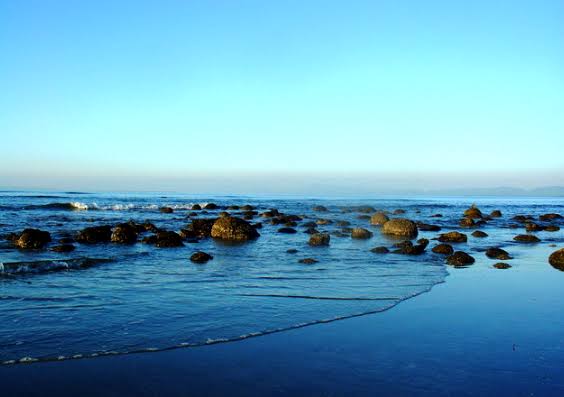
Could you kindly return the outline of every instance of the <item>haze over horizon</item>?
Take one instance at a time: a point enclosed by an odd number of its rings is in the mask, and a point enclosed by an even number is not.
[[[287,192],[308,194],[388,192],[510,187],[529,189],[547,186],[564,186],[564,24],[564,1],[478,1],[466,4],[435,0],[426,2],[366,1],[213,2],[135,1],[82,3],[62,1],[0,1],[0,91],[2,154],[0,158],[0,188],[95,190],[163,190],[223,193]]]

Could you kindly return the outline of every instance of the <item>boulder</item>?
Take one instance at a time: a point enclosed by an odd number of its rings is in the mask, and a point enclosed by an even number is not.
[[[362,228],[353,228],[351,232],[351,237],[354,239],[368,239],[372,237],[373,235],[374,234],[370,231],[366,229]]]
[[[205,263],[213,259],[213,256],[207,253],[200,251],[196,251],[198,252],[193,253],[190,258],[191,261],[197,263]]]
[[[467,266],[472,264],[476,261],[473,257],[466,253],[462,251],[456,251],[451,255],[446,258],[447,263],[452,266],[457,267],[462,267]]]
[[[441,227],[437,225],[428,224],[419,222],[417,224],[418,230],[423,231],[440,231],[441,229]]]
[[[217,218],[206,219],[202,219],[194,218],[185,230],[190,231],[193,235],[189,237],[202,238],[207,238],[211,236],[212,227],[217,220]]]
[[[527,235],[518,235],[513,238],[514,241],[521,243],[537,243],[541,241],[539,238],[533,235]]]
[[[74,245],[70,244],[60,244],[62,245],[58,245],[51,248],[51,251],[59,253],[66,253],[74,251],[75,248]]]
[[[482,213],[479,208],[474,205],[471,206],[471,207],[464,211],[464,216],[468,218],[473,218],[475,219],[482,218]]]
[[[328,210],[325,206],[319,205],[313,207],[313,211],[320,212],[327,212]]]
[[[512,267],[512,266],[506,263],[500,262],[497,263],[492,266],[497,269],[508,269]]]
[[[445,255],[449,255],[453,254],[454,250],[452,246],[449,244],[442,243],[437,245],[432,248],[432,252],[439,254]]]
[[[419,239],[416,246],[410,241],[406,241],[399,243],[395,245],[398,249],[392,252],[407,255],[422,255],[430,241],[426,239]]]
[[[330,235],[327,233],[315,233],[313,234],[312,234],[309,240],[309,245],[312,246],[328,246],[330,243]]]
[[[459,225],[460,227],[469,228],[475,227],[477,226],[473,219],[474,218],[467,217],[460,219]]]
[[[395,215],[398,215],[405,214],[406,211],[403,209],[397,209],[393,211],[394,216]]]
[[[21,249],[38,249],[42,248],[51,241],[51,237],[49,232],[37,229],[31,228],[27,228],[22,231],[19,235],[13,237],[12,240],[15,246]]]
[[[563,248],[554,252],[550,255],[548,260],[550,265],[559,270],[564,271],[564,248]]]
[[[172,213],[174,212],[173,208],[169,207],[162,207],[158,210],[162,213],[168,213],[166,214]]]
[[[528,222],[526,223],[525,224],[525,228],[527,232],[534,232],[541,231],[545,228],[544,227],[533,222]]]
[[[395,218],[397,219],[392,219],[387,222],[383,224],[381,231],[384,234],[391,235],[399,237],[414,238],[417,236],[418,232],[417,226],[414,222],[407,219],[399,218]]]
[[[478,238],[483,238],[488,237],[488,234],[482,231],[479,230],[472,232],[472,236]]]
[[[305,259],[301,259],[297,262],[304,264],[313,264],[318,263],[318,260],[317,260],[313,258],[303,258]]]
[[[560,230],[560,227],[553,225],[549,225],[544,228],[545,231],[550,232],[555,232]]]
[[[452,232],[445,233],[440,235],[438,239],[438,241],[442,242],[459,243],[467,242],[467,235],[464,234],[456,231],[452,231]]]
[[[80,243],[87,244],[91,244],[102,243],[111,241],[112,231],[112,226],[106,225],[100,226],[88,227],[79,232],[76,237],[76,241]]]
[[[502,212],[499,210],[494,210],[490,213],[490,217],[493,218],[497,218],[502,217]]]
[[[219,208],[215,203],[207,203],[203,208],[203,209],[208,210],[215,210]]]
[[[191,210],[195,211],[200,210],[202,209],[201,205],[197,204],[193,204],[195,205],[192,205]]]
[[[279,229],[278,228],[278,233],[289,234],[293,234],[297,233],[296,229],[295,229],[291,227],[284,227]]]
[[[370,223],[373,225],[382,225],[389,221],[389,217],[384,213],[382,212],[378,212],[373,215],[372,215],[370,219]]]
[[[216,220],[211,229],[211,238],[227,241],[246,241],[258,238],[260,235],[252,225],[246,221],[242,219],[234,217],[223,217]]]
[[[155,245],[160,248],[166,248],[179,247],[184,245],[181,236],[175,232],[171,231],[159,231],[156,235],[156,240]]]
[[[555,213],[547,213],[549,214],[544,214],[539,216],[539,220],[545,222],[546,222],[558,219],[563,219],[563,216],[559,214]]]
[[[111,241],[115,243],[126,244],[132,244],[136,242],[138,235],[136,227],[135,227],[128,223],[123,223],[117,225],[113,230],[111,236]]]
[[[370,251],[374,253],[381,254],[389,253],[390,252],[388,248],[384,246],[380,246],[378,247],[372,248]]]
[[[508,252],[500,248],[494,247],[492,247],[487,249],[485,253],[488,258],[493,259],[504,260],[508,260],[512,259]]]
[[[290,254],[294,254],[298,252],[298,250],[296,249],[288,249],[286,252]]]

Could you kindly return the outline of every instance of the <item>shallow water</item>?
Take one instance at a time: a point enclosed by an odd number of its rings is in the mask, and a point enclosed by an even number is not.
[[[405,217],[442,226],[444,231],[461,229],[457,226],[462,213],[472,202],[464,198],[384,199],[336,199],[237,197],[206,197],[152,194],[120,194],[34,193],[0,192],[0,234],[19,231],[26,227],[37,227],[51,232],[54,242],[87,226],[118,223],[129,220],[153,222],[159,227],[177,231],[189,223],[188,213],[194,203],[214,202],[223,206],[251,204],[260,212],[274,207],[285,213],[304,216],[304,222],[322,218],[351,221],[351,225],[374,229],[374,238],[364,241],[332,236],[330,248],[308,247],[303,227],[297,226],[298,234],[290,235],[276,233],[280,226],[268,225],[268,219],[255,217],[264,223],[259,240],[239,245],[227,245],[208,239],[179,248],[161,249],[139,243],[129,246],[111,244],[79,245],[71,254],[59,254],[47,250],[28,252],[16,250],[5,244],[0,249],[0,260],[7,269],[13,262],[26,262],[41,267],[48,261],[67,261],[70,269],[45,273],[32,272],[0,278],[0,361],[10,363],[27,358],[46,360],[165,349],[234,340],[388,309],[403,300],[421,294],[444,280],[447,273],[442,258],[430,252],[414,257],[394,254],[376,255],[368,250],[375,246],[391,246],[395,242],[383,236],[355,211],[342,212],[344,208],[368,204],[382,210],[406,209]],[[490,236],[485,239],[470,237],[463,249],[475,256],[483,256],[482,249],[491,246],[502,246],[518,259],[536,250],[545,253],[549,244],[562,244],[563,232],[537,232],[542,242],[533,246],[524,246],[512,242],[512,237],[525,230],[510,228],[512,216],[519,214],[563,213],[564,203],[561,199],[525,199],[486,198],[475,201],[485,214],[499,208],[505,215],[482,228]],[[213,254],[215,259],[204,265],[193,264],[187,259],[197,249]],[[75,258],[97,258],[110,260],[85,269],[72,269]],[[306,265],[297,263],[298,259],[314,256],[320,263]],[[317,227],[321,231],[335,232],[342,228],[333,224]],[[176,209],[173,214],[161,214],[158,209],[166,205]],[[313,212],[312,207],[319,204],[326,206],[330,212]],[[419,237],[433,238],[438,232],[420,232]],[[200,217],[216,217],[219,209]],[[299,249],[297,254],[285,253],[290,248]],[[438,212],[444,217],[432,218]]]

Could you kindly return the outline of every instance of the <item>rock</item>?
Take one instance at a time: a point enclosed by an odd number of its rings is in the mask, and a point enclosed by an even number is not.
[[[471,207],[464,211],[464,216],[468,218],[475,219],[482,218],[482,212],[474,205],[471,206]]]
[[[522,243],[537,243],[541,241],[539,238],[533,235],[518,235],[513,238],[514,241]]]
[[[313,228],[317,227],[317,224],[314,222],[313,222],[309,221],[311,222],[306,222],[301,225],[302,227],[309,228]]]
[[[372,248],[370,251],[374,253],[381,254],[389,253],[390,252],[388,248],[384,246],[380,246],[378,247]]]
[[[309,245],[312,246],[328,246],[330,243],[330,235],[327,233],[314,233],[316,234],[312,234],[309,240]]]
[[[192,204],[191,210],[195,211],[200,210],[203,208],[198,204],[194,204],[193,206]]]
[[[309,228],[305,230],[304,233],[311,234],[316,234],[320,232],[315,228]]]
[[[523,223],[533,220],[533,219],[531,216],[527,215],[517,215],[512,218],[512,219],[518,222]]]
[[[374,234],[370,231],[366,229],[362,228],[353,228],[351,232],[351,237],[354,239],[368,239],[372,237],[373,235]]]
[[[438,218],[443,217],[443,215],[439,213],[431,215],[431,217]]]
[[[418,231],[417,227],[415,223],[407,219],[399,218],[395,218],[397,219],[392,219],[387,222],[383,224],[381,231],[384,234],[396,236],[400,237],[413,238],[417,237]]]
[[[293,228],[289,227],[284,227],[279,229],[278,228],[278,233],[289,234],[294,234],[298,232]]]
[[[422,255],[430,241],[426,239],[419,239],[417,245],[415,245],[410,241],[405,241],[401,243],[396,244],[397,249],[392,252],[407,255]]]
[[[138,226],[141,226],[143,230],[141,231],[146,232],[152,232],[156,233],[159,229],[153,223],[149,222],[145,222],[142,224]]]
[[[93,244],[107,242],[111,241],[112,231],[112,227],[108,225],[88,227],[79,232],[76,237],[76,241],[80,243],[87,244]]]
[[[333,223],[333,221],[329,219],[318,219],[317,221],[316,219],[316,224],[319,225],[328,225]]]
[[[397,209],[393,211],[394,216],[395,215],[398,215],[405,214],[406,211],[403,209]]]
[[[350,225],[350,222],[348,221],[340,220],[342,221],[337,221],[336,224],[337,226],[342,227],[346,227]]]
[[[525,228],[527,232],[534,232],[541,231],[545,228],[544,227],[533,222],[528,222],[526,223],[525,224]]]
[[[153,245],[157,243],[157,237],[156,235],[153,235],[145,237],[140,241],[145,244]]]
[[[49,232],[37,229],[31,228],[26,228],[17,236],[17,240],[15,235],[11,238],[15,246],[21,249],[38,249],[42,248],[51,241],[51,237]]]
[[[546,222],[558,219],[563,219],[563,216],[559,215],[561,214],[553,213],[547,213],[549,214],[544,214],[539,216],[539,220],[545,222]]]
[[[313,211],[320,212],[327,212],[328,210],[327,208],[321,205],[318,205],[313,207]]]
[[[59,243],[64,244],[71,244],[75,242],[74,238],[70,237],[64,237],[59,240]]]
[[[298,252],[298,250],[296,249],[288,249],[286,252],[290,254],[294,254]]]
[[[197,263],[205,263],[213,259],[213,256],[209,254],[202,251],[198,251],[194,253],[193,253],[190,258],[191,261]]]
[[[305,258],[300,260],[297,262],[304,264],[314,264],[319,262],[316,259],[312,258]]]
[[[240,206],[236,205],[229,205],[227,208],[227,210],[236,211],[236,210],[240,210]]]
[[[203,209],[208,210],[214,210],[218,209],[218,205],[217,205],[214,203],[207,203],[203,208]]]
[[[482,231],[477,230],[472,233],[472,237],[473,236],[477,238],[483,238],[488,237],[488,234]]]
[[[252,223],[252,227],[254,227],[256,229],[262,229],[263,227],[263,223],[261,222],[257,222],[253,224]]]
[[[485,253],[488,258],[493,259],[504,260],[508,260],[512,259],[508,252],[500,248],[494,247],[492,247],[487,249]]]
[[[158,210],[162,213],[168,213],[166,214],[172,213],[174,212],[173,208],[169,207],[162,207]]]
[[[446,233],[440,235],[438,239],[438,241],[442,242],[459,243],[467,242],[467,237],[465,234],[457,232],[458,231],[454,231]]]
[[[123,223],[117,225],[113,230],[111,236],[111,241],[115,243],[126,244],[132,244],[136,242],[138,237],[137,230],[135,227],[128,223]]]
[[[175,232],[171,231],[159,231],[156,235],[156,241],[155,245],[160,248],[166,248],[179,247],[184,245],[181,236]]]
[[[437,225],[428,224],[419,222],[418,221],[417,226],[420,231],[440,231],[441,229],[441,227]]]
[[[51,248],[51,251],[59,253],[65,253],[73,251],[75,249],[74,245],[70,244],[60,244],[62,245],[58,245]]]
[[[389,221],[389,217],[384,213],[382,212],[378,212],[373,215],[372,215],[370,219],[370,223],[373,225],[382,225],[387,222]]]
[[[376,211],[376,209],[370,206],[358,206],[360,207],[356,207],[355,210],[356,212],[363,213],[367,214],[372,213]]]
[[[497,269],[508,269],[512,267],[512,266],[506,263],[500,262],[493,265],[493,267]]]
[[[491,212],[490,215],[491,218],[497,218],[502,217],[502,212],[499,210],[495,210]]]
[[[449,255],[453,254],[454,250],[452,246],[448,244],[442,243],[444,244],[439,244],[432,248],[432,252],[439,254],[445,255]]]
[[[549,257],[549,261],[550,265],[559,270],[564,271],[564,248],[562,248],[552,253]]]
[[[199,238],[207,238],[211,236],[211,232],[213,226],[217,220],[217,218],[213,218],[209,219],[192,219],[191,224],[188,225],[186,230],[192,232],[192,237]]]
[[[544,228],[545,231],[550,232],[555,232],[560,230],[560,227],[553,225],[549,225]]]
[[[254,210],[254,207],[251,205],[250,205],[246,204],[248,205],[243,205],[241,208],[241,210],[246,212],[250,212]]]
[[[469,218],[462,218],[459,223],[460,227],[470,228],[475,227],[476,227],[476,224],[472,218],[468,217]]]
[[[246,221],[242,219],[234,217],[226,217],[220,218],[213,224],[211,231],[211,237],[221,240],[228,241],[246,241],[258,238],[260,235],[252,225]]]
[[[466,253],[462,251],[456,251],[451,255],[446,258],[447,263],[452,266],[457,267],[462,267],[473,264],[476,261],[473,257]]]

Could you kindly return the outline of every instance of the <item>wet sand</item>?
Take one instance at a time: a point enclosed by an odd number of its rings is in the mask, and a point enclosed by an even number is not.
[[[450,274],[445,283],[435,286],[431,292],[403,302],[387,312],[230,343],[163,352],[62,362],[1,367],[0,374],[3,396],[126,396],[182,396],[317,395],[321,396],[382,395],[430,395],[459,396],[472,395],[555,396],[564,395],[564,287],[564,273],[552,268],[545,260],[554,248],[542,246],[534,249],[525,247],[516,251],[518,257],[511,262],[513,268],[505,270],[492,269],[493,261],[481,257],[473,266],[462,269],[449,268]]]

